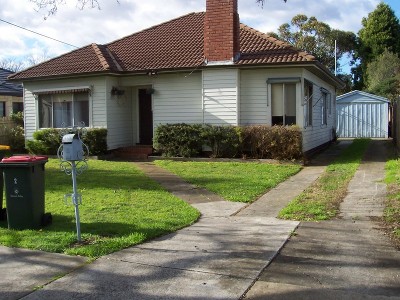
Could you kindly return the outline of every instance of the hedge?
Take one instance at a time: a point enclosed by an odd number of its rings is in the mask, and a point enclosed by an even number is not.
[[[157,126],[154,137],[154,148],[164,156],[190,157],[199,156],[203,147],[211,149],[211,157],[225,157],[230,158],[243,156],[251,158],[265,159],[266,158],[284,160],[298,159],[302,157],[302,134],[298,126],[267,126],[263,125],[251,126],[224,126],[178,123],[180,124],[168,124]]]

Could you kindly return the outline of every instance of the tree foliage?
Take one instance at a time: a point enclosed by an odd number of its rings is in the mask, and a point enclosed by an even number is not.
[[[368,91],[390,99],[392,102],[396,100],[400,93],[400,59],[397,54],[393,53],[386,49],[386,50],[374,60],[370,62],[367,66],[366,72],[367,76],[367,82],[366,86]]]
[[[6,58],[0,61],[0,68],[8,70],[15,72],[22,71],[20,70],[24,69],[25,64],[23,61],[19,61],[14,58]]]
[[[359,88],[363,88],[368,81],[367,76],[367,67],[370,62],[378,58],[386,49],[395,54],[400,54],[400,25],[399,20],[390,6],[382,2],[381,2],[374,11],[369,14],[368,17],[362,19],[362,27],[358,33],[358,40],[356,52],[356,58],[360,60],[360,68],[353,70],[359,82]]]
[[[256,3],[261,4],[261,6],[265,5],[263,4],[268,0],[256,0]],[[286,3],[288,1],[286,0],[282,0]]]
[[[22,70],[45,61],[51,58],[46,49],[45,48],[41,54],[40,54],[25,56],[23,59],[19,60],[15,59],[17,58],[7,58],[0,60],[0,68],[6,69],[14,72],[18,72]]]
[[[374,11],[369,14],[367,18],[362,19],[362,27],[359,32],[359,54],[361,59],[366,63],[368,63],[383,53],[386,49],[394,53],[400,53],[400,23],[393,10],[386,4],[381,2]]]
[[[47,10],[48,16],[54,15],[56,14],[58,10],[60,5],[66,4],[67,0],[28,0],[31,2],[35,4],[37,8],[38,12],[40,10]],[[100,4],[101,0],[75,0],[77,8],[81,9],[82,10],[88,7],[93,8],[101,9],[101,8]],[[262,6],[263,6],[266,1],[267,0],[255,0],[256,2]],[[119,0],[114,0],[118,3],[119,3]],[[286,3],[288,1],[286,0],[282,0]]]
[[[337,43],[336,52],[337,60],[346,55],[351,56],[355,47],[356,37],[354,33],[333,29],[326,23],[318,21],[316,17],[311,17],[309,18],[305,15],[300,14],[293,17],[290,24],[288,23],[282,24],[278,29],[277,37],[282,40],[286,41],[292,45],[313,55],[324,65],[333,72],[335,67],[335,39]]]
[[[50,16],[54,14],[58,11],[58,7],[63,4],[67,4],[66,3],[67,0],[30,0],[30,2],[34,3],[37,7],[38,10],[44,9],[48,9],[47,10]],[[100,9],[100,5],[98,1],[99,0],[76,0],[76,4],[78,8],[83,9],[88,6],[92,8],[96,8],[96,7]]]

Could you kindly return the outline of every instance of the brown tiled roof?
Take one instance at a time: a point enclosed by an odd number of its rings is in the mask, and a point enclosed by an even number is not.
[[[205,64],[203,39],[204,21],[205,13],[192,13],[136,33],[105,45],[92,44],[55,58],[10,76],[11,79],[19,79],[60,76],[66,76],[76,74],[105,73],[138,72],[153,70],[166,70],[198,67]],[[235,63],[239,65],[315,62],[315,57],[304,52],[298,50],[286,43],[260,32],[245,25],[241,24],[240,31],[240,57]]]
[[[248,26],[241,24],[240,33],[240,50],[241,54],[237,64],[260,64],[283,63],[292,63],[312,61],[316,61],[316,58],[312,55],[297,49],[285,42],[279,40],[266,34],[260,32]]]

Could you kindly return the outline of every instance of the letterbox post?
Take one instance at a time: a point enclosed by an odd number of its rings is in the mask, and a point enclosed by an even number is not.
[[[73,193],[71,194],[66,194],[64,197],[65,202],[69,198],[71,198],[75,211],[77,237],[77,241],[81,243],[80,215],[79,217],[79,206],[82,202],[82,198],[77,189],[77,176],[87,169],[87,161],[86,157],[90,154],[88,148],[82,141],[80,137],[80,132],[85,132],[83,127],[79,128],[75,125],[74,127],[65,129],[65,133],[62,137],[62,143],[58,150],[58,156],[61,162],[60,165],[61,169],[68,175],[72,175]]]

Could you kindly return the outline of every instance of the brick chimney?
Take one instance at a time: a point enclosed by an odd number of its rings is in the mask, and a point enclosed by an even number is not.
[[[237,0],[206,0],[206,10],[204,28],[204,51],[205,57],[209,63],[233,62],[239,53],[240,47],[239,34],[240,30]]]

